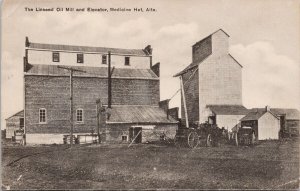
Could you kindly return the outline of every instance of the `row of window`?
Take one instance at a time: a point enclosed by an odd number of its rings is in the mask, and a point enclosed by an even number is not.
[[[39,108],[39,123],[47,123],[47,115],[46,110],[45,108],[41,108],[40,110]],[[83,109],[77,109],[76,112],[76,122],[82,123],[83,121]]]
[[[52,58],[53,62],[60,62],[60,53],[58,52],[53,52],[52,54]],[[77,63],[84,63],[84,54],[80,53],[81,54],[77,54]],[[107,64],[107,55],[102,55],[102,64]],[[128,66],[129,64],[130,66],[130,57],[125,57],[124,64]]]

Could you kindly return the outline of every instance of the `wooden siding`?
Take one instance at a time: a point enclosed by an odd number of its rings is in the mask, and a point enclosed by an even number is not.
[[[208,37],[199,42],[194,45],[193,44],[192,50],[193,54],[192,55],[192,62],[194,63],[198,63],[200,62],[212,53],[212,40],[211,36]]]
[[[242,105],[242,74],[241,67],[228,55],[221,56],[217,56],[213,54],[199,65],[199,94],[200,116],[200,122],[205,122],[208,116],[205,115],[205,107],[208,105]]]
[[[217,115],[216,118],[216,122],[219,128],[224,127],[226,129],[231,130],[234,126],[238,124],[240,119],[246,115]]]
[[[279,119],[277,118],[269,112],[266,112],[265,114],[258,119],[258,132],[259,132],[258,136],[258,140],[275,139],[279,139],[280,123]]]
[[[193,68],[195,69],[190,70],[186,73],[182,75],[182,79],[183,81],[185,94],[187,110],[189,123],[191,124],[195,122],[199,121],[199,87],[198,82],[199,76],[197,71],[194,73],[194,71],[198,68]],[[183,104],[183,100],[181,100],[181,110],[182,124],[185,124],[185,117]],[[192,78],[191,76],[192,75],[193,75]],[[190,80],[188,81],[187,81],[188,79]],[[188,78],[190,78],[191,77],[191,79]]]
[[[69,113],[69,77],[33,76],[25,76],[25,108],[26,114],[25,119],[26,133],[68,133],[70,130]],[[101,99],[102,104],[107,104],[107,79],[94,78],[74,77],[74,111],[79,108],[82,108],[84,112],[84,122],[80,124],[75,123],[74,128],[74,133],[89,132],[95,131],[97,122],[96,115],[96,99]],[[153,105],[157,106],[159,101],[159,80],[136,80],[112,79],[112,104],[121,105]],[[47,124],[39,124],[39,116],[38,112],[40,108],[45,108],[47,111]],[[74,118],[76,120],[74,112]]]
[[[10,117],[10,118],[6,120],[6,138],[7,138],[11,139],[12,137],[13,135],[14,137],[14,131],[20,129],[20,118],[23,118],[23,115],[22,117],[18,116],[14,116]]]
[[[28,50],[28,62],[31,64],[38,64],[55,65],[59,65],[82,66],[90,66],[107,67],[107,64],[102,64],[102,55],[104,55],[105,54],[87,54],[89,53],[84,54],[84,62],[82,63],[77,63],[77,56],[78,52],[59,52],[60,61],[58,62],[53,62],[52,55],[52,50],[46,51]],[[111,67],[124,68],[149,69],[150,65],[150,57],[132,56],[130,58],[130,62],[129,66],[125,66],[125,56],[113,55],[111,57]],[[108,55],[107,57],[107,63],[108,61]],[[105,55],[107,55],[107,51],[106,53]]]

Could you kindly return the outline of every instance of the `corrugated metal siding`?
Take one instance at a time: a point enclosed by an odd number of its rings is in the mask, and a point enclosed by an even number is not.
[[[116,77],[133,78],[140,78],[155,79],[159,79],[154,72],[150,69],[131,69],[115,68],[113,71],[112,78]],[[55,65],[30,64],[28,70],[26,74],[47,75],[68,76],[69,76],[69,71],[62,69],[59,68]],[[93,67],[81,66],[77,66],[75,67],[71,67],[73,68],[85,71],[87,73],[76,72],[75,71],[74,76],[78,76],[99,77],[107,77],[107,73],[108,73],[107,67]]]
[[[176,119],[175,121],[170,115],[168,120],[167,115],[164,111],[164,110],[158,107],[146,106],[112,106],[110,120],[109,118],[108,122],[113,123],[165,123],[177,123]]]
[[[50,44],[34,43],[30,43],[29,46],[29,48],[39,49],[54,50],[68,51],[85,52],[91,52],[108,53],[109,51],[112,53],[128,55],[134,55],[147,56],[148,54],[141,49],[121,49],[117,48],[97,47],[82,46],[66,45]]]

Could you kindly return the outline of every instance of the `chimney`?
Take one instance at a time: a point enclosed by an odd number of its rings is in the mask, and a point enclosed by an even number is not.
[[[151,45],[148,45],[143,49],[147,54],[152,55],[152,52],[153,48],[152,50]]]
[[[26,37],[25,40],[25,47],[29,47],[30,43],[28,37]]]
[[[265,108],[266,113],[267,112],[270,112],[270,106],[267,105]]]

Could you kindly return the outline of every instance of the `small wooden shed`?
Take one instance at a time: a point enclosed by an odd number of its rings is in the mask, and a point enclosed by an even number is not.
[[[252,127],[255,132],[256,139],[259,140],[266,140],[270,139],[277,140],[279,139],[280,125],[280,119],[275,114],[271,112],[269,107],[268,106],[263,110],[257,110],[252,111],[240,120],[241,122],[241,127],[248,126]]]
[[[24,110],[22,110],[17,113],[6,119],[6,137],[7,139],[11,139],[14,135],[14,131],[16,130],[23,129],[24,127]]]

